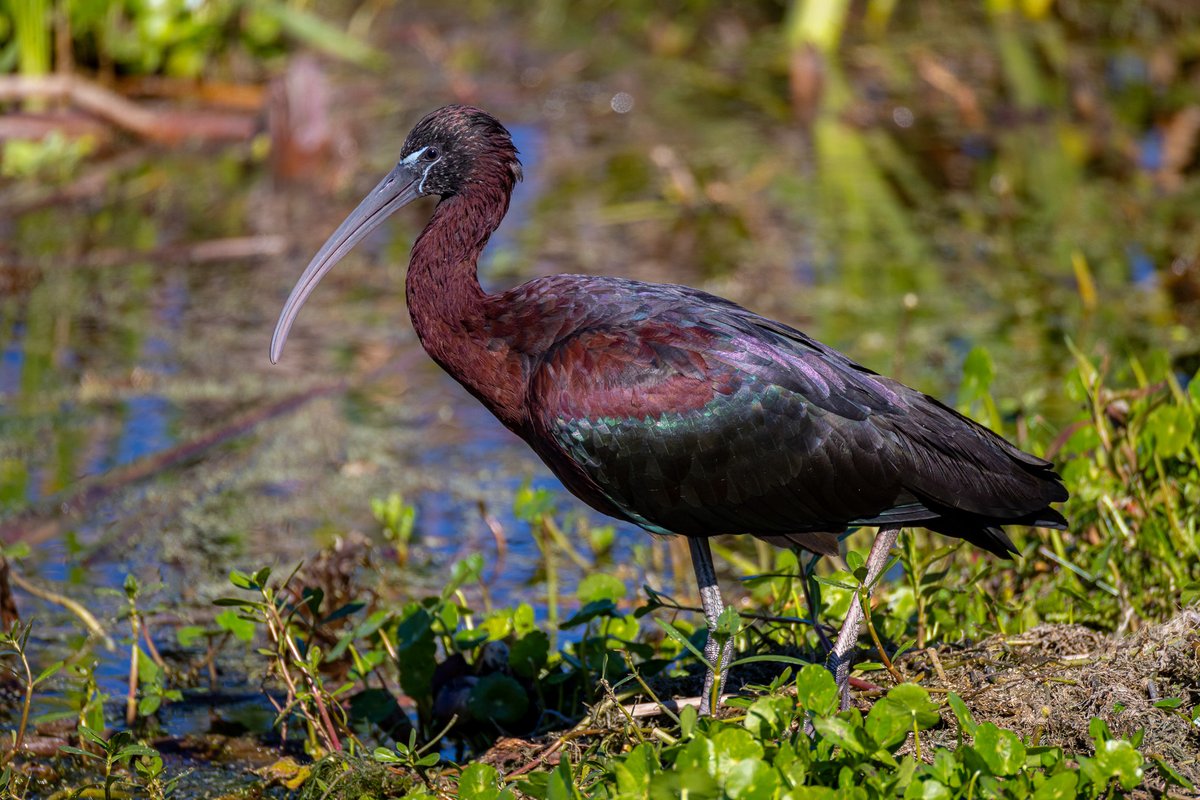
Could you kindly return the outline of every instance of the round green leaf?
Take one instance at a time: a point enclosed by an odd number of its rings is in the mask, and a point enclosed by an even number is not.
[[[624,583],[613,575],[605,573],[592,573],[583,579],[578,586],[577,595],[580,601],[585,604],[597,601],[608,600],[615,603],[625,596],[626,588]]]
[[[1070,800],[1077,796],[1076,788],[1079,779],[1076,772],[1061,772],[1049,778],[1037,788],[1033,796],[1033,800]]]
[[[520,719],[528,709],[528,698],[526,692],[517,681],[510,676],[496,673],[482,677],[472,688],[468,702],[468,706],[472,714],[479,720],[491,720],[502,725],[512,724]]]
[[[763,755],[763,747],[746,729],[734,727],[727,727],[717,732],[712,738],[716,756],[719,766],[726,766],[736,761],[747,759],[761,759]]]
[[[716,766],[716,750],[712,740],[704,736],[698,735],[691,739],[681,752],[676,762],[676,771],[684,775],[693,774],[700,774],[715,777],[717,773]]]
[[[497,800],[503,788],[498,771],[490,765],[476,762],[471,764],[464,769],[460,777],[458,787],[458,797],[462,800]]]
[[[535,677],[546,664],[549,656],[550,645],[548,635],[542,631],[534,630],[514,642],[510,650],[509,663],[512,671],[519,675],[531,678]]]
[[[724,772],[724,783],[725,795],[733,800],[770,800],[774,797],[779,781],[777,773],[764,761],[754,758],[733,762]]]
[[[928,779],[921,781],[914,781],[908,785],[904,795],[905,800],[949,800],[952,796],[948,786],[935,779]]]
[[[922,687],[915,684],[905,683],[897,686],[890,690],[885,698],[888,703],[893,704],[909,713],[913,721],[922,729],[926,729],[941,722],[937,706],[930,700],[928,692]]]
[[[898,704],[890,702],[883,697],[872,706],[865,721],[865,729],[874,741],[884,748],[892,749],[904,741],[912,728],[912,716],[910,712]]]
[[[1026,750],[1024,745],[1016,735],[1010,731],[1001,729],[991,723],[983,723],[976,729],[974,749],[995,776],[1007,776],[1016,774],[1024,765],[1026,757]]]
[[[743,726],[760,740],[777,740],[790,725],[793,718],[794,704],[789,698],[778,696],[764,696],[755,700],[747,710]]]
[[[1107,776],[1116,778],[1123,789],[1130,790],[1141,782],[1143,775],[1143,757],[1129,741],[1113,739],[1105,742],[1098,746],[1095,760],[1101,764],[1103,773]]]
[[[648,798],[653,777],[659,772],[659,761],[652,745],[648,743],[641,743],[616,764],[614,771],[616,779],[619,798]]]
[[[797,700],[800,706],[815,715],[826,716],[836,712],[839,705],[838,689],[832,675],[822,665],[812,664],[802,668],[796,677]]]

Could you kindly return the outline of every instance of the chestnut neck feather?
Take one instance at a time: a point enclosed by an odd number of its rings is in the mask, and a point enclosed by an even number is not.
[[[483,181],[467,183],[465,190],[442,200],[414,245],[406,280],[406,299],[414,329],[425,350],[444,369],[494,413],[509,429],[518,430],[524,423],[525,372],[521,355],[513,350],[507,338],[496,334],[495,313],[502,310],[478,283],[477,262],[481,252],[507,211],[511,186]]]

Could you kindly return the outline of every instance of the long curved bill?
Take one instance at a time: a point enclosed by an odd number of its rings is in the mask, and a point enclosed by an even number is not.
[[[400,163],[377,185],[345,219],[314,256],[294,286],[282,310],[273,334],[270,349],[270,360],[272,364],[278,363],[289,332],[302,306],[319,282],[351,249],[398,209],[421,196],[421,184],[422,172],[408,164]]]

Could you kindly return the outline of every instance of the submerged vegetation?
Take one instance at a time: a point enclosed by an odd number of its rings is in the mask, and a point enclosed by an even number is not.
[[[1026,797],[1195,796],[1200,782],[1200,237],[1193,219],[1200,187],[1200,28],[1184,2],[938,2],[634,3],[465,4],[455,10],[363,3],[335,27],[302,3],[13,3],[0,6],[0,72],[46,73],[69,52],[74,70],[136,96],[173,97],[144,76],[261,81],[298,44],[331,48],[348,64],[390,64],[395,76],[338,76],[347,91],[308,123],[348,118],[371,155],[356,165],[333,134],[306,174],[279,165],[290,140],[254,135],[225,148],[151,152],[59,131],[34,142],[5,138],[5,244],[0,247],[0,730],[0,798],[270,796],[311,798],[416,797]],[[519,229],[502,229],[486,280],[502,284],[541,271],[604,272],[698,284],[800,326],[873,367],[925,388],[1058,466],[1070,490],[1070,531],[1012,531],[1022,556],[1003,562],[923,531],[906,531],[869,614],[856,710],[838,712],[814,625],[835,623],[858,598],[867,533],[850,533],[840,564],[731,539],[714,543],[743,591],[722,632],[736,638],[735,697],[717,721],[668,701],[699,692],[704,630],[688,581],[672,583],[680,548],[582,516],[453,395],[420,369],[403,319],[397,272],[346,265],[326,307],[309,307],[331,349],[295,342],[327,384],[264,371],[267,321],[301,251],[336,218],[324,174],[365,174],[394,157],[398,118],[455,98],[539,123],[519,138],[530,178],[516,198]],[[378,260],[402,265],[402,248],[381,239]],[[803,583],[815,592],[820,621],[809,620]]]

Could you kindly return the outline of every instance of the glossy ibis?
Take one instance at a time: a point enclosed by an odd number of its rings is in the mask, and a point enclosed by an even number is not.
[[[1049,462],[1028,454],[929,396],[869,370],[790,326],[754,314],[732,302],[692,288],[607,277],[553,274],[497,294],[486,293],[477,281],[477,258],[504,216],[522,169],[510,135],[496,119],[479,109],[455,104],[429,114],[407,135],[398,164],[345,219],[310,262],[286,301],[273,336],[269,358],[276,363],[297,313],[320,279],[357,243],[400,207],[424,195],[441,198],[413,246],[406,282],[407,304],[416,333],[429,355],[537,453],[569,490],[596,510],[656,533],[687,536],[710,634],[723,607],[707,538],[719,534],[749,534],[772,543],[829,555],[837,552],[839,534],[856,525],[879,528],[867,562],[867,586],[875,583],[902,526],[915,525],[963,539],[1001,556],[1017,551],[1000,526],[1012,524],[1065,528],[1066,520],[1048,505],[1068,496]],[[862,620],[861,604],[853,602],[828,659],[847,703],[849,660]],[[710,712],[733,651],[711,635],[704,653],[721,675],[707,674],[700,712]]]

